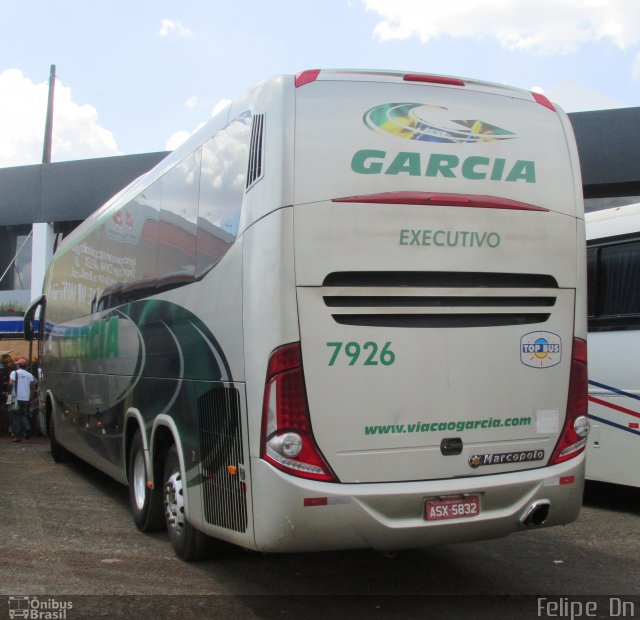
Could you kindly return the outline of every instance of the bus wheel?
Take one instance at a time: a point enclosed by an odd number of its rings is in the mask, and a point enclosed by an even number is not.
[[[162,501],[162,490],[155,487],[151,489],[146,485],[148,479],[144,454],[144,448],[140,429],[138,429],[133,439],[129,455],[128,467],[129,497],[131,509],[135,523],[139,530],[146,532],[161,530],[164,524]]]
[[[185,516],[184,505],[184,485],[177,452],[176,446],[172,445],[167,454],[164,473],[164,515],[169,538],[176,554],[182,559],[187,561],[203,559],[209,556],[212,548],[211,539],[188,523]]]

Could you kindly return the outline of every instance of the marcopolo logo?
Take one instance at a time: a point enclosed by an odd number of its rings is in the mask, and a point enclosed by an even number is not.
[[[512,132],[478,119],[452,119],[450,110],[437,104],[406,103],[387,103],[373,107],[364,114],[364,124],[375,132],[394,136],[410,140],[446,143],[473,143],[491,141],[509,140],[518,137]]]
[[[560,336],[551,332],[540,331],[526,334],[521,338],[520,345],[520,351],[521,361],[524,365],[536,368],[548,368],[559,364],[561,360],[562,350],[562,341]]]
[[[539,461],[544,459],[544,450],[531,450],[529,451],[524,451],[504,453],[476,454],[469,457],[468,462],[470,467],[475,469],[481,466],[506,464]]]

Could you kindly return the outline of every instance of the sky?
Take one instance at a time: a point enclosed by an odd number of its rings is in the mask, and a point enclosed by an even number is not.
[[[100,3],[81,0],[0,0],[0,168],[41,163],[50,65],[56,64],[56,75],[52,161],[56,161],[173,150],[225,103],[267,76],[318,68],[390,69],[474,78],[542,92],[568,112],[640,106],[640,0],[367,0],[181,0],[112,0]]]

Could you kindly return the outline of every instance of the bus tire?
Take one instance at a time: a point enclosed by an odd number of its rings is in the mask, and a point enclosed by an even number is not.
[[[177,556],[186,561],[200,560],[208,557],[212,554],[214,541],[187,522],[184,507],[184,496],[183,479],[176,446],[172,445],[168,451],[165,463],[164,474],[164,514],[166,526],[170,541]]]
[[[158,489],[156,484],[152,489],[147,486],[148,478],[141,431],[139,428],[134,435],[129,453],[128,468],[129,496],[131,511],[136,525],[140,531],[149,532],[161,530],[164,526],[163,503],[163,496],[162,489]]]
[[[54,417],[52,413],[49,419],[48,432],[50,445],[50,449],[53,460],[57,463],[60,463],[69,461],[71,457],[71,453],[67,450],[57,441],[55,431]]]

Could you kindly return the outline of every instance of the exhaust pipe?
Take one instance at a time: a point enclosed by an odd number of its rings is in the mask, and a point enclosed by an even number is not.
[[[534,502],[529,506],[520,519],[521,524],[527,527],[542,526],[547,520],[550,508],[550,500],[539,500]]]

